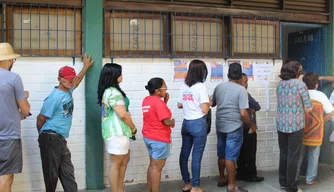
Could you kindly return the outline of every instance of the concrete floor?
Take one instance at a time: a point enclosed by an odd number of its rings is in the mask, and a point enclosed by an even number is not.
[[[279,185],[278,180],[278,171],[266,171],[264,172],[259,172],[258,175],[264,177],[266,181],[259,183],[252,183],[237,181],[237,185],[246,189],[250,192],[282,192]],[[317,181],[321,184],[310,187],[305,185],[305,180],[301,180],[299,187],[305,192],[334,192],[334,176],[329,171],[329,166],[321,165],[319,168]],[[226,191],[226,187],[220,187],[222,188],[217,187],[217,183],[218,177],[207,177],[201,179],[201,187],[207,192],[219,192]],[[161,183],[161,192],[182,192],[183,182],[181,181],[168,181]],[[125,192],[147,192],[147,188],[146,184],[136,184],[130,185],[125,186]],[[103,191],[110,191],[110,188],[108,188]]]

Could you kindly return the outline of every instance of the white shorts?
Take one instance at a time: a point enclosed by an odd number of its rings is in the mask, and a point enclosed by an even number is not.
[[[130,148],[129,139],[128,137],[121,135],[117,136],[113,136],[105,140],[105,147],[106,149],[109,154],[118,155],[123,155],[127,154]]]

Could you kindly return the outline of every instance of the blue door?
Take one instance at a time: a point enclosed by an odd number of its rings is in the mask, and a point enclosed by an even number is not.
[[[324,35],[324,30],[321,28],[314,29],[303,31],[291,33],[288,34],[288,57],[295,59],[302,64],[303,68],[306,72],[314,72],[319,75],[323,75],[324,71],[325,53],[324,46],[322,42]]]
[[[288,35],[288,57],[295,59],[302,64],[303,68],[306,72],[315,72],[320,76],[325,74],[325,30],[322,28],[317,28],[315,29],[307,30],[298,32],[290,33]],[[330,164],[331,158],[331,147],[328,139],[331,132],[331,123],[325,123],[324,138],[321,148],[320,158],[319,162],[324,163]],[[322,81],[320,83],[318,90],[325,91]]]

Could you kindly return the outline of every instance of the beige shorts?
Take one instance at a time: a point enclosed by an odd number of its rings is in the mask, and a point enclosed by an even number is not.
[[[127,154],[130,148],[129,139],[128,137],[121,135],[117,136],[113,136],[105,140],[105,147],[107,151],[109,154],[118,155],[123,155]]]

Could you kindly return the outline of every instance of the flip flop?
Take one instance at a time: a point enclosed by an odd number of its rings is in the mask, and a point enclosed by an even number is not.
[[[228,180],[224,181],[219,181],[217,185],[219,187],[223,187],[228,185]]]

